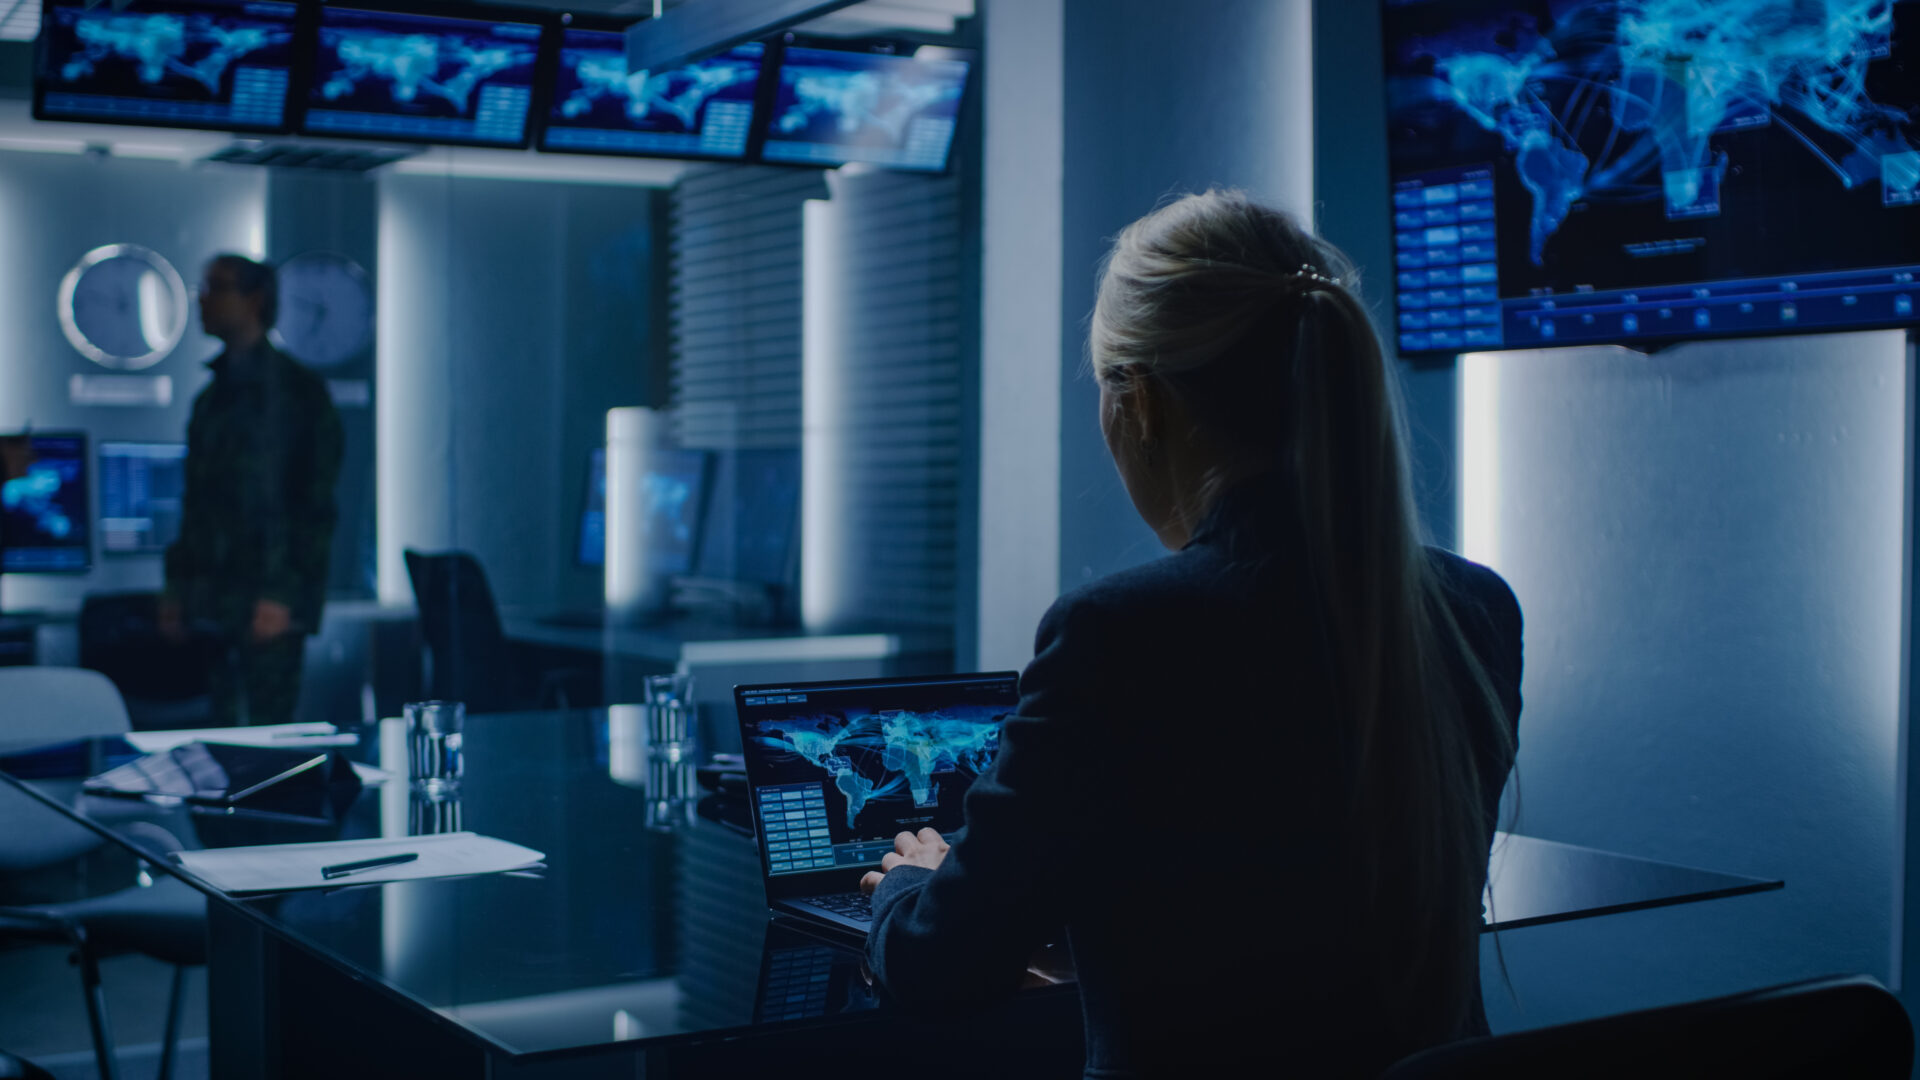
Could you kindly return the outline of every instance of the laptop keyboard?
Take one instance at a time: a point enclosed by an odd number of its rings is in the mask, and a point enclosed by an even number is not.
[[[872,916],[870,897],[858,892],[806,898],[806,902],[835,914],[861,922],[872,922]]]

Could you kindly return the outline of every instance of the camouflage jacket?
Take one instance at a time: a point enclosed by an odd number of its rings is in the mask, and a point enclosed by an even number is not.
[[[337,517],[335,487],[343,451],[342,426],[323,379],[265,342],[238,360],[226,352],[208,364],[215,378],[196,398],[190,419],[180,533],[164,557],[168,593],[182,603],[188,619],[212,620],[236,632],[249,621],[255,601],[264,598],[287,604],[298,627],[310,634],[318,628],[328,575],[330,547]]]

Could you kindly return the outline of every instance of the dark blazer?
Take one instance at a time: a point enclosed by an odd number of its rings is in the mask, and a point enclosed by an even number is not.
[[[1078,972],[1086,1029],[1087,1075],[1228,1075],[1251,1064],[1368,1076],[1416,1047],[1389,1045],[1359,974],[1372,937],[1353,911],[1351,862],[1335,836],[1348,789],[1324,646],[1309,612],[1285,510],[1258,483],[1229,492],[1189,547],[1062,596],[1039,626],[1035,658],[1022,677],[1020,707],[1005,723],[996,762],[974,783],[965,801],[966,826],[937,872],[905,867],[887,875],[874,896],[875,921],[867,946],[870,967],[895,1000],[945,1012],[985,1003],[1015,990],[1035,947],[1066,934]],[[1495,572],[1432,550],[1454,610],[1515,725],[1520,710],[1521,614],[1513,594]],[[1489,845],[1501,787],[1511,766],[1489,731],[1482,756]],[[1476,996],[1469,1031],[1484,1026]]]

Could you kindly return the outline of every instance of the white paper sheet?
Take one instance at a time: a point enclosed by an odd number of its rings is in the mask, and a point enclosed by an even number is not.
[[[143,753],[158,753],[192,742],[262,746],[296,749],[315,747],[357,745],[357,734],[340,732],[331,724],[323,722],[293,724],[129,732],[123,738]]]
[[[229,894],[289,891],[316,888],[332,888],[419,879],[496,873],[526,869],[542,864],[544,854],[506,841],[466,832],[429,836],[227,848],[175,852],[171,855],[183,868]],[[322,876],[322,867],[406,853],[417,853],[419,858],[413,862],[327,879]]]

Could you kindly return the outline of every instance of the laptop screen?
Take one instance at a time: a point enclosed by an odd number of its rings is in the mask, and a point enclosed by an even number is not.
[[[1000,721],[1018,705],[1017,674],[1001,673],[736,688],[747,770],[763,859],[770,876],[878,865],[898,833],[932,827],[945,835],[961,826],[964,793],[998,749]]]

